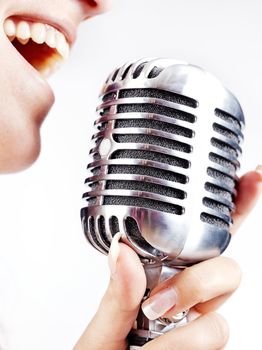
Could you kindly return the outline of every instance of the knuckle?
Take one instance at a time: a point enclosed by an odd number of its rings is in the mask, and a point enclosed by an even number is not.
[[[220,347],[225,345],[228,341],[230,332],[229,331],[229,327],[227,321],[220,314],[216,313],[211,313],[206,315],[206,316],[208,320],[209,328],[215,338],[218,339]]]
[[[207,299],[205,298],[206,292],[206,282],[201,275],[198,270],[193,267],[192,267],[185,270],[184,279],[185,284],[187,285],[190,291],[191,298],[194,299],[195,302],[200,303],[205,301]]]
[[[228,257],[220,257],[224,260],[225,266],[227,269],[230,268],[230,273],[232,277],[233,275],[232,282],[234,282],[233,290],[237,289],[241,281],[242,277],[242,271],[240,266],[235,260]]]

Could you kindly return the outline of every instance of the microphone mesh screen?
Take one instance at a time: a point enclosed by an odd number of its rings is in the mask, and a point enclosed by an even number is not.
[[[109,165],[108,168],[108,174],[126,174],[143,175],[151,177],[166,179],[166,180],[180,183],[185,184],[188,182],[188,178],[185,175],[166,170],[165,170],[158,168],[154,168],[149,166],[131,165]]]
[[[194,134],[192,130],[178,125],[167,123],[162,121],[147,119],[117,119],[115,122],[115,128],[144,128],[153,129],[169,133],[183,136],[188,138],[192,138]]]
[[[122,104],[117,106],[117,113],[146,113],[157,114],[180,120],[186,121],[191,123],[195,123],[196,118],[195,116],[189,113],[182,111],[174,109],[173,108],[160,105],[156,105],[152,103],[143,103],[145,104],[139,103],[135,104],[129,103],[131,104]]]
[[[238,119],[228,113],[217,108],[216,110],[215,108],[215,115],[225,121],[233,125],[239,130],[241,130],[241,125]]]
[[[138,78],[143,70],[143,69],[147,63],[148,62],[144,62],[142,63],[138,66],[133,74],[133,78],[135,79]]]
[[[216,216],[208,214],[203,212],[200,217],[201,221],[205,222],[211,225],[214,225],[220,227],[221,229],[225,229],[228,230],[229,228],[229,223],[228,223],[225,221]]]
[[[191,146],[184,143],[178,141],[165,138],[151,135],[143,134],[115,134],[114,136],[113,134],[113,139],[117,142],[122,143],[149,144],[166,148],[172,150],[176,150],[181,152],[190,153],[192,150]]]
[[[111,231],[111,232],[113,236],[120,231],[119,226],[118,218],[116,216],[112,216],[109,220],[109,224]]]
[[[173,156],[167,155],[167,154],[150,151],[140,150],[135,150],[129,149],[131,150],[118,150],[114,152],[111,156],[111,159],[125,159],[123,158],[132,159],[141,159],[150,160],[174,166],[185,168],[189,168],[190,164],[188,160]]]
[[[236,167],[234,163],[233,163],[229,160],[223,157],[212,152],[209,155],[209,159],[213,162],[214,162],[226,168],[227,168],[228,172],[231,176],[234,176],[236,171]]]
[[[240,143],[240,141],[237,135],[232,131],[223,126],[220,125],[216,123],[214,123],[213,126],[213,130],[222,135],[238,143]]]
[[[234,179],[238,165],[238,155],[242,152],[240,147],[238,146],[241,141],[241,125],[237,118],[220,109],[215,109],[215,116],[226,122],[230,125],[230,128],[219,124],[219,122],[213,123],[213,129],[217,134],[221,135],[229,141],[222,141],[213,136],[210,141],[211,145],[224,153],[225,157],[222,156],[213,152],[209,152],[209,160],[225,168],[226,174],[218,170],[208,167],[207,174],[211,177],[217,180],[220,180],[221,186],[216,186],[207,182],[205,184],[205,188],[207,191],[217,195],[221,195],[231,203],[227,205],[207,197],[203,198],[203,204],[207,207],[222,213],[226,215],[227,219],[225,220],[206,213],[201,213],[201,221],[215,225],[221,228],[229,227],[231,220],[230,214],[233,208],[233,197],[235,185],[235,181]],[[235,148],[230,142],[235,142]],[[233,159],[231,161],[227,158]]]
[[[186,196],[185,192],[181,190],[153,183],[137,181],[115,180],[108,180],[106,183],[106,189],[128,189],[134,191],[141,191],[154,193],[169,197],[184,199]]]
[[[236,149],[235,149],[229,145],[215,138],[212,138],[211,140],[211,144],[215,147],[216,147],[221,150],[225,152],[229,153],[233,156],[237,157],[238,155]]]
[[[235,186],[235,183],[234,178],[230,177],[229,175],[219,171],[219,170],[209,167],[208,166],[207,173],[208,175],[213,178],[220,181],[220,182],[224,184],[233,190]]]
[[[183,96],[173,92],[158,89],[154,88],[145,88],[141,89],[137,88],[131,88],[129,89],[121,89],[119,92],[119,98],[126,98],[143,97],[154,98],[171,102],[187,106],[194,108],[197,108],[198,104],[197,101],[189,97]],[[107,97],[110,93],[104,96],[105,100]]]
[[[184,212],[183,208],[181,206],[173,204],[166,202],[159,201],[141,197],[135,197],[119,196],[115,195],[117,196],[104,196],[104,200],[103,205],[122,205],[138,207],[151,209],[178,215],[182,215]]]

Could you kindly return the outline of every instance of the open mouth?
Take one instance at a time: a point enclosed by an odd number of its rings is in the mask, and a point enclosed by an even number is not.
[[[65,35],[57,29],[48,24],[20,18],[14,16],[5,20],[4,25],[4,30],[10,41],[20,54],[36,69],[46,77],[47,77],[59,68],[64,61],[68,58],[69,52],[69,44],[65,37]]]

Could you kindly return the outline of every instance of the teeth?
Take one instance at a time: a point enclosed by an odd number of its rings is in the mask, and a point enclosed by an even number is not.
[[[46,33],[46,37],[45,41],[48,46],[52,48],[55,48],[56,46],[56,30],[54,28],[50,27],[50,29],[49,27]]]
[[[44,43],[50,47],[56,50],[59,55],[64,59],[67,59],[69,54],[69,45],[64,35],[59,31],[50,25],[41,23],[23,20],[13,19],[9,18],[4,21],[4,30],[10,41],[13,41],[15,37],[21,43],[24,45],[31,39],[33,41],[38,44],[42,44]]]
[[[42,23],[33,23],[31,26],[31,36],[32,40],[38,44],[42,44],[45,42],[46,36],[46,28],[44,24]]]
[[[9,19],[7,19],[4,23],[4,30],[6,34],[6,35],[11,37],[16,35],[16,26],[13,20]]]
[[[30,28],[29,24],[25,21],[20,21],[17,26],[16,29],[16,34],[17,38],[24,40],[25,40],[29,39],[31,35],[30,30]]]
[[[62,57],[67,58],[68,58],[69,52],[69,46],[68,46],[65,38],[63,34],[58,31],[56,31],[56,47],[57,51],[61,54]]]

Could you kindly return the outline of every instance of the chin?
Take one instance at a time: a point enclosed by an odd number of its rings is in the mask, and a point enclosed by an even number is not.
[[[40,153],[41,148],[40,133],[39,128],[34,127],[29,130],[21,132],[21,129],[19,133],[20,134],[12,135],[13,142],[9,142],[5,145],[2,144],[3,152],[1,150],[0,161],[0,173],[13,173],[17,172],[22,171],[30,167],[37,159]]]

